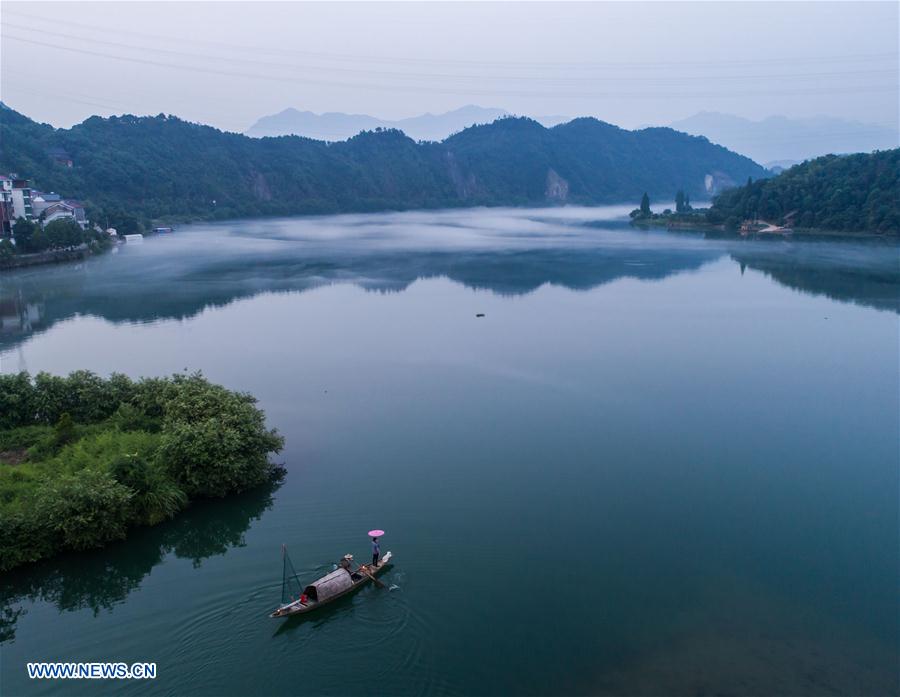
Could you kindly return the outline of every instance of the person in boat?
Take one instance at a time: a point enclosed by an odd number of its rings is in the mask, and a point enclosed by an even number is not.
[[[340,567],[343,568],[349,572],[351,571],[351,566],[353,557],[349,554],[345,554],[342,558],[340,562]]]
[[[373,552],[372,565],[377,567],[380,554],[380,548],[378,542],[378,538],[374,537],[372,539],[372,554]]]

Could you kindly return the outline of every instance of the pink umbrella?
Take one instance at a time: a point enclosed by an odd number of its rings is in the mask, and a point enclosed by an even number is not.
[[[370,530],[367,534],[371,537],[380,537],[384,535],[385,533],[384,531],[379,529],[374,529],[376,530]]]

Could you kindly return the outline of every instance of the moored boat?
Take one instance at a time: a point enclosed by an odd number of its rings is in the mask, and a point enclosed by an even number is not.
[[[283,567],[282,604],[268,616],[275,618],[281,618],[311,612],[337,599],[353,592],[370,582],[380,584],[376,577],[385,571],[391,564],[392,553],[388,551],[379,560],[377,564],[360,565],[354,570],[352,566],[352,555],[346,555],[337,569],[306,586],[298,593],[299,584],[286,550],[283,545]]]

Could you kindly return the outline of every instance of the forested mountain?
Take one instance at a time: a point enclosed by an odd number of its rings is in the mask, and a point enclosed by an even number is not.
[[[344,142],[331,143],[293,136],[258,139],[186,122],[172,116],[91,118],[69,129],[53,129],[6,108],[0,111],[0,170],[30,178],[38,189],[59,191],[107,214],[121,210],[144,219],[229,217],[483,205],[543,205],[551,203],[608,203],[635,200],[645,191],[662,198],[681,188],[697,200],[714,193],[708,189],[766,175],[761,166],[704,139],[660,127],[631,132],[587,117],[548,129],[526,118],[508,118],[462,131],[440,143],[417,143],[397,130],[366,131]],[[66,152],[74,166],[57,163],[59,148]]]
[[[781,224],[786,222],[799,228],[846,232],[875,232],[885,234],[900,234],[900,148],[881,152],[841,156],[829,155],[797,165],[770,179],[749,183],[745,186],[725,191],[717,197],[707,215],[709,222],[735,226],[740,220],[757,218]]]

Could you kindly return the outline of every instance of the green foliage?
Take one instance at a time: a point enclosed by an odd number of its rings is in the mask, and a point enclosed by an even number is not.
[[[4,430],[0,430],[0,452],[20,450],[26,450],[40,441],[48,439],[53,437],[53,429],[43,425],[30,425]]]
[[[568,183],[567,201],[575,203],[608,203],[636,198],[645,190],[652,196],[667,196],[679,186],[695,196],[704,195],[704,175],[717,171],[737,181],[765,176],[765,170],[748,159],[707,141],[665,128],[629,131],[592,119],[580,119],[548,129],[529,119],[511,118],[467,129],[439,143],[416,143],[396,129],[362,133],[348,141],[329,144],[295,136],[258,139],[221,131],[168,116],[92,118],[67,130],[46,127],[8,109],[0,112],[1,170],[26,172],[43,188],[64,191],[84,201],[92,220],[125,234],[143,231],[151,220],[165,217],[210,218],[476,205],[535,205],[557,200],[547,192],[551,171]],[[74,168],[57,167],[46,152],[59,146],[74,156]]]
[[[63,413],[54,428],[54,444],[58,447],[64,446],[72,442],[75,438],[75,425],[71,417],[68,413]]]
[[[0,267],[11,261],[16,251],[15,245],[8,239],[2,238],[4,239],[0,239]]]
[[[793,167],[771,179],[756,181],[749,180],[746,186],[725,191],[717,197],[707,215],[711,223],[724,224],[727,229],[734,229],[745,219],[760,219],[779,224],[790,224],[798,228],[845,232],[870,232],[895,235],[900,234],[900,149],[879,152],[842,156],[828,155]]]
[[[85,234],[80,225],[73,218],[62,218],[50,222],[44,227],[43,232],[48,248],[55,249],[61,249],[75,247],[83,243],[86,238]]]
[[[16,249],[24,252],[37,251],[34,247],[34,236],[40,229],[38,225],[23,218],[18,218],[13,225],[12,230],[12,235],[16,242]]]
[[[0,376],[0,452],[28,453],[25,460],[14,465],[0,463],[0,570],[48,556],[58,551],[86,549],[123,537],[130,525],[152,525],[171,517],[186,506],[190,497],[222,496],[262,484],[275,474],[266,455],[282,448],[282,438],[265,427],[264,417],[250,395],[232,392],[197,375],[135,381],[119,374],[103,379],[85,370],[63,377],[41,373],[32,380],[27,374]]]
[[[48,522],[40,520],[34,510],[28,512],[17,510],[13,511],[4,511],[0,519],[0,570],[6,570],[25,563],[37,561],[53,554],[59,546],[55,544]]]
[[[249,395],[230,392],[195,375],[190,377],[176,376],[170,387],[170,398],[166,406],[161,457],[167,464],[171,474],[190,496],[220,497],[262,483],[271,475],[271,469],[265,454],[280,451],[284,441],[277,434],[266,430],[262,413],[254,407],[255,400]]]
[[[187,495],[168,478],[156,459],[138,451],[119,455],[110,465],[110,471],[114,479],[134,492],[135,496],[132,502],[131,518],[143,524],[152,525],[172,517],[186,506],[188,501]]]
[[[161,424],[159,419],[155,419],[149,416],[140,408],[129,402],[124,402],[119,405],[116,411],[112,416],[110,420],[115,427],[122,431],[137,431],[155,432],[160,430]]]
[[[0,429],[8,429],[32,423],[35,421],[36,411],[35,394],[33,385],[29,376],[25,371],[15,374],[0,374]]]
[[[90,469],[83,469],[73,474],[49,479],[45,482],[35,500],[35,517],[45,522],[42,527],[54,542],[65,549],[82,550],[100,546],[112,540],[124,538],[129,522],[130,503],[134,495],[127,487],[119,483],[108,473]]]

